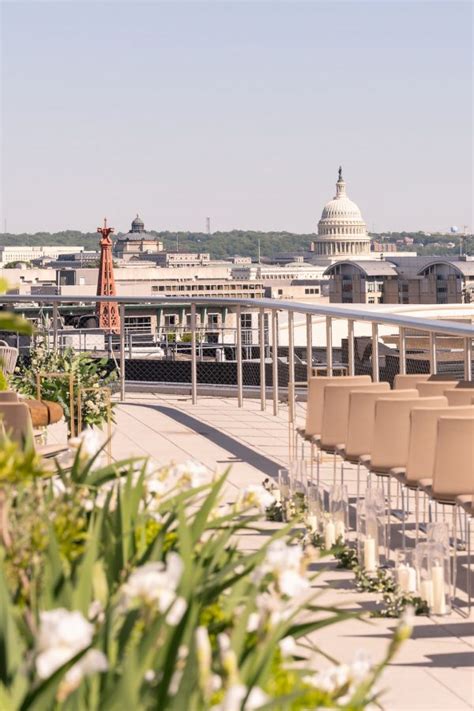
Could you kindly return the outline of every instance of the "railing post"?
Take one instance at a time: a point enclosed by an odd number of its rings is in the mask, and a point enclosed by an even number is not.
[[[133,336],[132,332],[129,332],[128,336],[129,344],[129,359],[131,359],[133,358],[133,354],[132,337]]]
[[[467,382],[472,380],[472,338],[468,337],[464,339],[464,378]]]
[[[372,376],[373,382],[379,382],[379,355],[378,332],[378,324],[374,322],[372,325]]]
[[[242,360],[242,341],[241,318],[241,306],[239,305],[236,309],[236,317],[237,321],[236,326],[236,351],[237,373],[238,404],[238,408],[243,406],[243,383]]]
[[[191,388],[192,404],[197,405],[197,364],[196,341],[196,304],[192,302],[191,307]]]
[[[259,346],[260,368],[260,390],[261,410],[265,412],[266,406],[266,383],[265,360],[265,311],[262,307],[259,311]]]
[[[288,367],[289,371],[288,384],[288,405],[289,419],[291,426],[294,422],[295,416],[295,374],[294,339],[294,312],[289,310],[288,315]]]
[[[308,313],[306,316],[306,349],[307,371],[307,379],[309,384],[309,380],[312,376],[312,315]]]
[[[333,364],[332,341],[332,318],[328,316],[326,318],[326,372],[327,376],[333,376]]]
[[[354,321],[350,319],[348,321],[348,372],[349,376],[355,375],[355,368],[354,345]]]
[[[124,401],[126,396],[125,387],[125,308],[124,304],[120,304],[119,308],[120,318],[120,397],[121,401]]]
[[[430,331],[429,338],[429,352],[430,370],[430,374],[435,375],[437,372],[437,368],[436,345],[436,334]]]
[[[399,373],[405,376],[406,372],[406,332],[405,327],[400,326],[399,329]]]
[[[58,343],[58,306],[57,302],[53,302],[53,349],[57,351]]]
[[[272,312],[272,379],[273,383],[272,387],[273,393],[272,392],[273,402],[273,415],[277,417],[279,410],[279,394],[278,371],[278,312],[275,308]]]

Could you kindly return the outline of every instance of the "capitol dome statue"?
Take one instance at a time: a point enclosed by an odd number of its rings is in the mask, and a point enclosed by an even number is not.
[[[336,196],[325,205],[318,226],[318,236],[314,243],[314,251],[317,256],[328,258],[343,258],[349,255],[370,255],[370,239],[360,211],[357,205],[346,196],[346,184],[342,175],[342,170],[340,166],[336,189]]]

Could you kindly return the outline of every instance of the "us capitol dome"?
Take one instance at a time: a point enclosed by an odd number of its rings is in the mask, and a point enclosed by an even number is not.
[[[340,166],[336,188],[336,196],[325,205],[318,226],[318,236],[314,243],[314,255],[331,259],[335,257],[340,258],[346,258],[350,255],[370,255],[370,240],[367,229],[359,208],[354,202],[347,197],[346,190],[346,184],[342,175],[342,170]]]

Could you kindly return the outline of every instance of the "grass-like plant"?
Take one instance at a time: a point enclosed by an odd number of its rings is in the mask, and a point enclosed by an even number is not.
[[[408,633],[404,624],[398,629],[384,660],[375,666],[364,657],[342,667],[322,653],[307,636],[326,626],[342,622],[354,614],[317,604],[312,586],[311,555],[295,542],[287,526],[264,538],[258,551],[244,550],[242,533],[259,532],[269,493],[259,486],[249,487],[233,504],[222,501],[226,474],[215,477],[195,462],[158,468],[145,461],[129,460],[105,466],[91,430],[82,439],[71,468],[53,473],[35,471],[35,476],[11,479],[8,486],[10,539],[2,544],[0,574],[0,708],[4,711],[30,710],[105,711],[127,710],[224,711],[325,708],[355,711],[366,708],[376,700],[375,682]]]

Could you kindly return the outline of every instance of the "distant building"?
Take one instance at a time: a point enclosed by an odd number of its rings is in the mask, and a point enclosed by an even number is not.
[[[150,259],[150,261],[154,261],[158,267],[174,267],[178,268],[204,266],[210,263],[210,253],[195,253],[173,252],[160,252]]]
[[[10,246],[2,245],[0,248],[0,269],[7,264],[25,262],[27,263],[46,258],[53,260],[58,259],[59,254],[72,254],[84,251],[84,247],[76,246],[70,246],[66,247],[61,245],[49,246]]]
[[[137,215],[131,224],[131,228],[129,232],[125,234],[119,234],[114,245],[114,254],[117,258],[126,260],[137,259],[142,259],[144,255],[153,255],[163,251],[163,243],[153,234],[146,231],[143,220]]]
[[[342,168],[339,168],[339,175],[336,185],[336,196],[326,204],[323,210],[321,218],[318,224],[318,236],[312,245],[316,256],[332,259],[337,256],[343,258],[349,255],[370,255],[370,240],[365,223],[361,215],[359,207],[346,196],[346,184],[342,176]]]
[[[445,259],[437,257],[389,257],[385,260],[339,261],[326,268],[325,274],[329,277],[329,294],[331,303],[404,304],[441,304],[474,303],[474,260]]]
[[[378,253],[395,252],[397,251],[397,247],[395,243],[385,242],[381,242],[374,240],[371,243],[371,247],[372,251]]]

